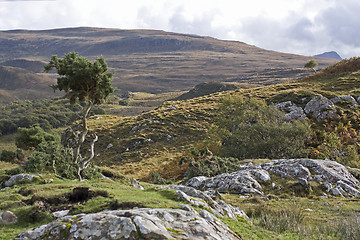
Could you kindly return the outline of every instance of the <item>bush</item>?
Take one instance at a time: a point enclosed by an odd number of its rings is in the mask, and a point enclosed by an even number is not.
[[[77,171],[77,165],[73,161],[73,150],[70,148],[66,148],[62,146],[59,142],[55,141],[51,141],[49,142],[44,142],[40,143],[34,152],[25,166],[25,171],[33,172],[37,173],[46,172],[52,172],[62,177],[70,179],[74,179],[78,178]],[[89,167],[82,172],[83,178],[96,178],[101,176],[100,170],[96,168],[91,164]]]
[[[285,120],[284,114],[275,107],[270,105],[266,105],[264,101],[236,96],[229,96],[223,99],[219,107],[218,117],[216,120],[215,133],[214,139],[220,139],[221,144],[220,155],[226,157],[233,157],[241,159],[252,158],[271,158],[269,159],[288,157],[298,157],[306,155],[305,148],[306,141],[311,135],[310,125],[305,122],[297,121],[289,122]]]
[[[184,163],[188,163],[188,169],[185,174],[185,178],[191,178],[197,176],[207,176],[209,177],[218,175],[222,173],[233,172],[238,170],[239,160],[235,158],[229,158],[223,157],[213,156],[212,152],[207,148],[199,149],[192,149],[192,156],[188,156],[182,157],[179,163],[180,165]]]
[[[15,162],[16,158],[16,153],[12,151],[4,150],[3,149],[0,155],[0,160],[6,162]]]
[[[29,128],[20,128],[19,127],[17,136],[15,138],[15,143],[18,148],[21,148],[26,150],[35,148],[41,143],[47,141],[55,141],[58,137],[55,135],[49,134],[44,131],[38,124],[36,124]]]

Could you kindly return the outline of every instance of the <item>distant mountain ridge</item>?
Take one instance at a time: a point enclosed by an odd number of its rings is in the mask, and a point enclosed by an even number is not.
[[[338,60],[342,60],[341,56],[338,53],[334,51],[328,51],[330,52],[325,52],[321,54],[315,55],[313,56],[316,57],[325,58],[329,58]]]
[[[19,67],[53,79],[57,76],[53,73],[45,74],[40,72],[43,64],[49,61],[52,54],[61,57],[66,53],[74,51],[92,60],[102,54],[109,65],[109,70],[114,73],[113,85],[124,91],[158,93],[188,90],[203,82],[237,82],[243,84],[254,84],[267,85],[300,78],[312,73],[302,67],[311,57],[276,52],[263,49],[240,42],[219,40],[215,38],[153,30],[128,30],[83,27],[79,28],[70,28],[32,31],[24,30],[0,31],[0,65],[5,66]],[[316,58],[319,68],[323,68],[336,62],[334,59]],[[38,89],[31,89],[35,93]],[[0,81],[9,81],[1,78]],[[39,96],[43,96],[40,91]]]

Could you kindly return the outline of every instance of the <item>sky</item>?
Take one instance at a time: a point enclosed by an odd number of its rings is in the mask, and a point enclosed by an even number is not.
[[[360,0],[95,0],[0,0],[0,30],[26,29],[37,30],[82,26],[127,29],[152,29],[214,37],[219,39],[240,41],[266,49],[309,56],[329,51],[336,51],[342,58],[349,58],[355,56],[360,56]]]

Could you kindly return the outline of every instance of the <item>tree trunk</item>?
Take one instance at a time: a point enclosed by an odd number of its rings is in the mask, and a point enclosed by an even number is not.
[[[94,157],[95,156],[94,149],[95,142],[98,140],[98,136],[94,133],[94,138],[91,143],[90,147],[90,151],[91,153],[88,159],[86,160],[82,160],[81,162],[77,163],[78,167],[78,172],[79,180],[81,181],[83,180],[81,174],[82,171],[88,167],[90,162]]]
[[[82,126],[82,130],[79,137],[75,136],[75,137],[77,140],[76,145],[77,145],[74,152],[74,162],[77,164],[79,162],[81,146],[85,142],[86,136],[88,132],[87,119],[87,117],[90,111],[93,106],[93,104],[90,100],[88,105],[84,110],[82,117],[81,115]],[[75,132],[74,134],[76,135]]]

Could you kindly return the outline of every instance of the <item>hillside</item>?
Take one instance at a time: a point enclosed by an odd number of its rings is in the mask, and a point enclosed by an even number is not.
[[[300,78],[310,74],[310,70],[305,70],[303,66],[311,57],[276,52],[262,49],[242,42],[230,41],[224,41],[208,37],[173,33],[153,30],[129,30],[90,28],[70,28],[40,31],[30,31],[24,30],[2,31],[0,35],[0,65],[22,67],[32,71],[38,72],[39,63],[48,62],[52,55],[63,56],[67,52],[75,51],[86,57],[92,59],[103,54],[111,70],[115,73],[113,85],[118,88],[126,91],[156,93],[175,91],[189,90],[199,83],[216,81],[246,83],[267,85]],[[316,58],[320,69],[336,62],[334,59]],[[54,78],[53,73],[48,76]]]
[[[4,101],[4,102],[17,100],[20,99],[26,99],[47,98],[51,96],[56,96],[57,94],[54,95],[52,89],[49,88],[49,86],[55,83],[53,79],[48,76],[46,76],[29,71],[22,68],[6,66],[0,66],[0,100]]]
[[[359,102],[360,94],[360,58],[352,58],[338,63],[303,79],[274,85],[223,91],[196,97],[198,87],[190,93],[191,99],[166,102],[154,110],[133,117],[121,117],[113,115],[97,115],[90,118],[89,127],[100,136],[95,146],[96,155],[95,162],[100,172],[93,171],[94,175],[102,173],[103,177],[81,181],[65,179],[54,173],[50,166],[36,165],[50,169],[37,176],[25,171],[15,162],[0,161],[0,211],[10,210],[16,217],[17,223],[0,224],[0,233],[6,239],[12,239],[18,235],[20,239],[69,239],[73,236],[86,239],[94,235],[109,239],[125,235],[124,239],[193,239],[201,234],[203,239],[312,239],[353,240],[359,236],[360,163],[359,158],[360,122]],[[236,105],[230,105],[228,116],[219,111],[221,104],[231,99],[240,102],[248,96],[250,100],[263,99],[265,108],[257,104],[258,110],[267,109],[275,112],[275,106],[285,112],[285,116],[300,109],[312,133],[308,137],[306,157],[287,157],[280,159],[238,159],[216,156],[223,145],[212,132],[219,116],[236,120]],[[54,167],[53,159],[60,160],[64,152],[54,149],[47,163]],[[201,85],[202,90],[219,90],[223,85],[218,83]],[[39,159],[45,159],[45,152],[40,152],[42,145],[33,159],[33,164]],[[0,140],[0,146],[5,141],[9,150],[11,136],[2,136]],[[253,131],[239,137],[243,140],[257,134]],[[196,177],[188,178],[189,171],[197,167]],[[149,94],[135,99],[157,99]],[[223,174],[213,174],[209,169],[219,170]],[[285,126],[298,127],[292,124],[287,120]],[[16,109],[19,102],[8,105]],[[13,215],[8,213],[10,220],[15,222]],[[289,145],[296,145],[295,137]],[[111,103],[104,108],[111,109]],[[29,107],[21,106],[24,111]],[[139,183],[133,177],[143,181]],[[64,132],[62,127],[57,132]],[[255,124],[252,118],[250,125]],[[287,137],[281,134],[280,139]],[[67,170],[71,166],[65,164]]]

